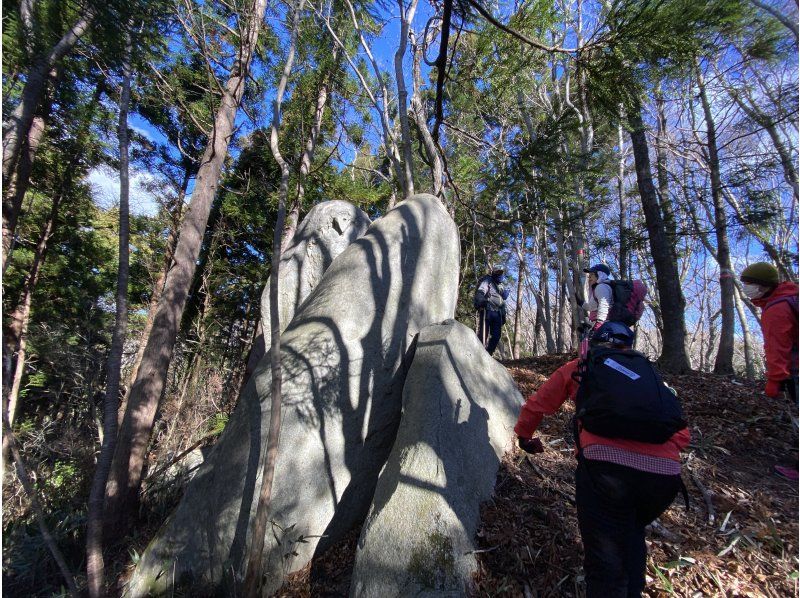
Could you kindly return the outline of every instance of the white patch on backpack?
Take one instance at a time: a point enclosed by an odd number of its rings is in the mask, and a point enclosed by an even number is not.
[[[615,361],[611,358],[607,358],[603,363],[607,366],[621,373],[626,376],[632,380],[638,380],[641,376],[635,372],[627,368]]]

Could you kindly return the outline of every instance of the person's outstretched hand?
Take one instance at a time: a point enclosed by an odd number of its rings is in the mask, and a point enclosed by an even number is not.
[[[518,437],[518,443],[520,448],[524,451],[530,454],[536,454],[544,452],[544,448],[541,440],[537,437],[527,439],[522,437]]]

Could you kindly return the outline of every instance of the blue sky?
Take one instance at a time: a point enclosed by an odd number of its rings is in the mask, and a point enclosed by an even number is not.
[[[399,36],[399,18],[387,13],[382,15],[387,21],[380,34],[372,43],[371,49],[381,68],[394,80],[394,58]],[[144,171],[137,165],[131,164],[130,204],[132,213],[154,215],[158,209],[157,195],[145,188],[148,183],[152,184],[158,176]],[[86,179],[92,186],[97,204],[103,207],[110,207],[119,203],[119,174],[109,167],[97,167],[90,171]],[[129,116],[129,128],[153,142],[164,145],[168,143],[166,138],[146,120],[132,111]],[[418,5],[413,24],[414,30],[421,34],[425,24],[434,12],[433,7],[422,0]],[[254,124],[241,109],[237,115],[236,123],[240,128],[240,136],[245,135],[254,129]],[[404,71],[407,88],[411,89],[411,59],[409,46],[406,52]],[[269,106],[273,99],[273,90],[267,88],[264,99],[264,114],[268,119],[271,114]],[[381,144],[381,140],[375,131],[367,131],[367,139],[373,148]],[[423,80],[427,79],[430,68],[423,63],[422,68]],[[286,39],[286,27],[279,29],[279,35]],[[235,147],[231,147],[230,152],[234,157],[238,152]],[[187,202],[193,185],[193,181],[188,189]],[[434,57],[438,47],[428,53]],[[284,102],[290,97],[290,88],[285,97]],[[390,93],[394,93],[396,89],[390,88]],[[173,153],[177,154],[177,150],[173,147]],[[397,7],[391,4],[396,12]],[[267,121],[260,124],[267,125]],[[284,62],[280,61],[281,68]]]

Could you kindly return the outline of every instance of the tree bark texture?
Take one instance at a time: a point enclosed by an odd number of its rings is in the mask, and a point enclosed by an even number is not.
[[[754,380],[757,375],[757,369],[756,365],[757,358],[754,351],[755,343],[746,316],[740,291],[737,287],[734,293],[735,305],[740,324],[743,332],[744,354],[746,377],[750,380]]]
[[[126,384],[126,391],[131,388],[136,379],[152,328],[155,316],[167,276],[172,265],[184,205],[183,204],[190,177],[188,170],[184,174],[182,185],[171,214],[172,224],[168,234],[165,253],[162,268],[157,279],[153,285],[145,325],[142,331],[138,349]],[[120,417],[124,413],[127,402],[124,397],[120,407]]]
[[[120,168],[119,239],[118,250],[119,254],[117,284],[115,323],[107,364],[106,390],[104,399],[103,440],[88,500],[87,535],[87,582],[90,598],[99,598],[105,595],[105,577],[103,553],[103,510],[106,485],[117,440],[121,369],[124,345],[127,334],[128,318],[129,238],[129,160],[128,111],[130,99],[132,70],[130,62],[132,53],[130,33],[126,31],[126,49],[122,68],[123,74],[119,112],[118,133]]]
[[[633,108],[628,116],[630,135],[636,168],[637,182],[646,224],[651,252],[655,268],[660,307],[664,322],[662,334],[663,338],[663,348],[659,363],[664,370],[673,373],[683,373],[690,370],[690,365],[685,344],[686,340],[686,330],[684,316],[686,306],[680,283],[677,264],[672,258],[668,245],[668,240],[652,176],[646,131],[641,113],[642,109],[640,104]]]
[[[408,96],[405,81],[403,65],[409,34],[410,26],[416,10],[418,0],[411,0],[410,5],[406,10],[404,0],[397,0],[400,13],[400,39],[394,58],[395,75],[398,94],[398,110],[401,132],[401,139],[403,162],[401,185],[405,199],[414,194],[413,165],[410,127],[408,113]]]
[[[296,0],[292,13],[292,23],[290,45],[282,76],[274,98],[270,145],[272,154],[281,169],[281,177],[277,218],[273,236],[270,284],[270,316],[271,338],[270,363],[271,367],[271,388],[270,425],[265,459],[261,476],[262,480],[248,555],[246,572],[243,587],[243,597],[248,598],[258,598],[261,584],[263,552],[271,501],[271,494],[275,468],[278,456],[282,412],[281,408],[282,372],[280,357],[280,315],[278,303],[281,249],[281,234],[285,217],[289,183],[289,166],[279,150],[280,113],[283,96],[293,65],[300,18],[306,0]]]
[[[669,192],[668,176],[668,167],[666,146],[667,126],[664,97],[659,85],[655,95],[657,111],[656,160],[659,201],[670,250],[675,261],[677,261],[676,245],[677,241],[677,224],[672,199]]]
[[[188,211],[181,225],[173,267],[169,272],[136,380],[131,389],[121,427],[107,488],[106,529],[119,529],[137,501],[148,445],[164,388],[176,338],[196,268],[196,264],[222,168],[235,127],[235,117],[243,96],[253,54],[265,11],[266,0],[255,0],[246,17],[241,46],[225,86],[209,141],[202,157]]]
[[[711,192],[714,210],[714,220],[717,248],[716,252],[720,270],[721,320],[720,341],[714,367],[714,374],[733,375],[734,330],[735,322],[734,285],[729,242],[727,231],[727,215],[723,198],[719,156],[715,123],[702,72],[698,61],[695,62],[695,73],[706,123],[707,133],[708,163],[711,180]]]
[[[618,149],[619,153],[618,162],[617,187],[618,195],[619,223],[619,237],[620,241],[619,260],[619,270],[620,276],[624,279],[629,278],[630,269],[629,260],[627,210],[627,201],[625,195],[625,161],[624,144],[623,127],[620,121],[617,128],[618,130]]]
[[[420,66],[423,48],[426,44],[413,44],[412,57],[412,76],[413,88],[411,103],[412,114],[424,147],[431,173],[432,185],[432,194],[438,197],[442,194],[443,167],[439,151],[427,123],[427,112],[420,95],[422,80]]]

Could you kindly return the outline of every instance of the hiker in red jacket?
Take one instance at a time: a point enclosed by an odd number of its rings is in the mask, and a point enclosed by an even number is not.
[[[761,325],[764,341],[764,349],[766,364],[766,380],[765,393],[768,397],[777,398],[784,390],[790,401],[789,410],[795,414],[798,406],[798,286],[791,282],[780,282],[778,270],[770,263],[759,262],[747,266],[742,272],[740,278],[743,284],[744,293],[762,310]],[[793,480],[798,480],[798,472],[796,468],[776,466],[776,472]]]
[[[746,295],[762,310],[761,325],[764,341],[764,348],[766,363],[766,378],[765,395],[774,398],[779,396],[782,390],[786,390],[795,403],[797,399],[798,365],[798,286],[791,282],[780,282],[777,269],[769,263],[759,262],[750,265],[743,270],[740,277]]]
[[[607,322],[594,333],[587,361],[572,360],[557,370],[524,405],[515,427],[520,448],[531,454],[544,451],[541,439],[532,437],[544,416],[555,413],[567,399],[576,401],[576,413],[583,416],[575,420],[577,435],[576,502],[580,532],[584,546],[584,565],[588,598],[640,596],[645,584],[646,549],[644,528],[665,511],[680,490],[686,491],[681,478],[680,451],[688,445],[690,436],[673,391],[666,386],[644,356],[632,350],[634,333],[620,322]],[[648,425],[630,425],[624,406],[641,398],[645,409],[673,409],[663,420],[656,413],[654,418],[659,424],[670,423],[659,429],[657,442]],[[605,424],[590,416],[600,403],[604,406]],[[607,415],[617,405],[623,405],[621,415],[609,423]],[[620,431],[609,433],[608,424]],[[599,396],[602,400],[593,400],[592,394]],[[619,436],[636,436],[636,440]],[[643,407],[637,403],[638,414]]]

